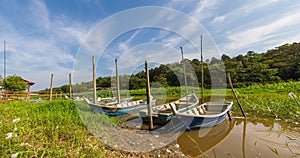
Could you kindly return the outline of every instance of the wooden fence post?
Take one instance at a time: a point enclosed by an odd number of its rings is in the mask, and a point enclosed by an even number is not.
[[[70,72],[69,74],[69,94],[70,92],[69,96],[72,100],[72,77]]]
[[[53,87],[52,88],[53,84],[53,80],[54,76],[52,72],[51,76],[50,89],[50,98],[49,99],[51,103],[52,99],[52,95]]]

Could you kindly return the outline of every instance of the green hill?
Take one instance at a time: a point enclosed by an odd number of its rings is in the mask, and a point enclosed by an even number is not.
[[[210,78],[214,71],[222,71],[230,72],[235,87],[245,87],[253,84],[254,83],[270,83],[293,80],[296,81],[300,79],[300,43],[294,43],[292,44],[286,44],[267,51],[264,53],[257,53],[249,50],[245,55],[239,55],[232,58],[225,54],[224,53],[220,59],[214,57],[204,62],[204,73],[205,77],[204,84],[206,88],[210,88],[213,81],[218,83],[218,77]],[[150,81],[152,86],[162,86],[166,87],[171,86],[178,86],[183,85],[180,81],[184,81],[183,68],[182,62],[175,62],[150,69]],[[120,76],[121,86],[122,89],[140,89],[146,87],[145,71],[142,71],[136,74]],[[201,62],[197,59],[190,60],[185,58],[185,62],[187,66],[187,74],[188,86],[196,86],[201,84]],[[115,77],[97,77],[97,87],[108,87],[115,86]],[[92,82],[83,82],[80,84],[73,85],[74,92],[86,91],[92,88]],[[68,94],[69,88],[68,84],[61,87],[55,88],[54,91],[61,91]],[[219,68],[225,66],[223,70]],[[220,73],[225,74],[225,72]]]

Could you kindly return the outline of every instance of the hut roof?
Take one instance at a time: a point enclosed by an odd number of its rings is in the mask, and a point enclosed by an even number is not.
[[[30,85],[30,86],[35,84],[36,83],[23,79],[26,84]]]

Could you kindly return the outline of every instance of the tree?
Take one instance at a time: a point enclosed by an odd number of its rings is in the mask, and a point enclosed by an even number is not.
[[[206,59],[204,63],[204,84],[206,88],[210,88],[212,83],[223,83],[224,76],[225,72],[230,72],[233,83],[235,87],[244,87],[256,83],[268,83],[292,80],[300,80],[300,41],[299,43],[287,44],[268,50],[264,53],[257,53],[253,51],[249,51],[243,55],[239,55],[232,58],[225,54],[222,55],[220,59],[214,57],[210,59]],[[181,86],[184,79],[184,75],[182,61],[172,63],[164,64],[149,70],[151,84],[157,87],[177,86]],[[197,59],[190,60],[188,59],[184,59],[186,66],[186,76],[189,86],[196,86],[201,83],[202,72],[202,63]],[[130,89],[140,89],[146,87],[146,74],[144,70],[136,74],[120,76],[120,81],[121,89],[128,89],[127,85]],[[115,77],[99,77],[97,80],[97,87],[107,87],[116,86],[116,81]],[[80,91],[87,91],[93,87],[93,82],[84,82],[79,85],[74,85],[73,90],[75,93],[80,86]],[[64,91],[68,91],[68,86],[63,87]]]
[[[146,78],[140,78],[134,75],[133,74],[130,78],[129,83],[129,89],[139,89],[146,88]]]
[[[27,85],[23,79],[19,76],[14,75],[12,76],[8,76],[7,78],[3,79],[3,86],[6,90],[15,91],[21,91],[26,89],[27,87]]]
[[[64,85],[60,88],[63,93],[69,93],[70,91],[70,85]]]
[[[221,56],[222,61],[226,61],[231,59],[228,55],[224,54],[223,53],[222,58]]]
[[[210,63],[211,65],[216,64],[218,64],[222,61],[214,57],[212,57]]]
[[[247,54],[247,56],[253,56],[257,54],[253,51],[248,51]]]

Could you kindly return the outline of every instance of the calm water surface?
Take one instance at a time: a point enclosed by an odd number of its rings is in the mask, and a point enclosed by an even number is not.
[[[180,146],[181,151],[185,154],[194,157],[259,157],[282,157],[286,158],[291,157],[300,157],[300,125],[292,124],[280,121],[275,121],[272,119],[234,119],[231,121],[227,120],[212,128],[189,131],[184,132],[177,140],[177,142]]]
[[[179,150],[184,153],[184,155],[192,157],[236,157],[240,158],[251,157],[261,157],[265,158],[274,157],[282,157],[286,158],[291,157],[300,158],[300,125],[298,124],[287,123],[283,121],[277,121],[273,119],[257,119],[249,118],[246,120],[242,118],[234,118],[231,121],[227,120],[211,128],[206,128],[183,132],[178,138],[175,143],[179,144]],[[142,125],[142,120],[138,118],[128,122],[128,126],[139,128],[147,128],[147,125]]]

